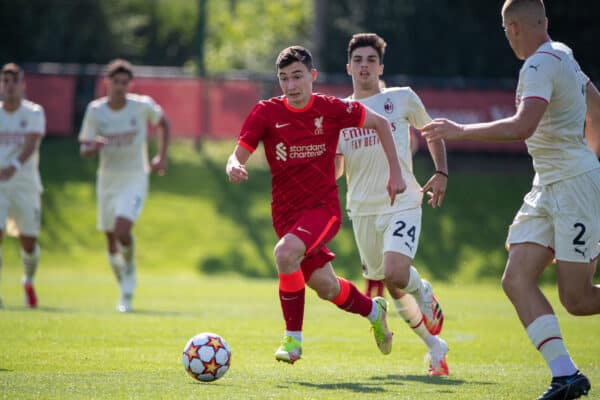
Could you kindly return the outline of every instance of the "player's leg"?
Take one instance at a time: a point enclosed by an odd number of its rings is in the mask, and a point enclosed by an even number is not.
[[[569,313],[580,316],[593,315],[600,313],[600,285],[593,285],[593,275],[596,267],[597,259],[587,263],[579,263],[563,261],[557,261],[557,272],[559,295],[561,302]]]
[[[25,297],[25,305],[31,308],[37,307],[38,301],[34,287],[34,279],[38,266],[40,251],[37,239],[40,231],[41,221],[41,202],[39,189],[35,186],[26,186],[13,189],[11,195],[11,203],[8,212],[9,219],[11,223],[7,231],[12,235],[18,236],[20,242],[21,252],[21,259],[23,267],[23,276],[22,280]]]
[[[423,315],[423,322],[428,331],[433,335],[439,334],[442,330],[444,319],[440,304],[434,294],[431,284],[427,281],[421,278],[419,273],[412,263],[418,248],[421,226],[421,207],[379,217],[378,223],[385,227],[383,234],[384,274],[386,285],[391,291],[401,290],[412,295],[415,299]]]
[[[446,342],[429,331],[433,328],[438,334],[444,319],[436,299],[432,294],[431,286],[427,283],[420,285],[427,288],[426,292],[420,292],[421,303],[417,302],[414,296],[408,293],[405,288],[409,287],[410,275],[416,276],[419,282],[418,272],[412,265],[412,258],[404,254],[388,251],[384,255],[385,282],[397,311],[411,329],[424,343],[428,347],[429,371],[430,375],[449,375],[448,366],[446,360],[448,349]],[[431,314],[431,319],[426,318],[422,310],[424,305]],[[440,316],[436,320],[433,316]]]
[[[129,182],[129,186],[123,186],[119,192],[115,195],[115,209],[114,213],[115,217],[113,224],[113,232],[116,239],[117,248],[123,259],[124,265],[124,269],[121,278],[121,296],[118,308],[120,312],[128,312],[132,310],[132,301],[135,289],[137,285],[137,277],[135,257],[135,240],[133,236],[132,231],[135,222],[141,213],[147,193],[147,181],[135,181]]]
[[[577,368],[569,354],[564,343],[557,318],[549,302],[537,285],[540,275],[553,258],[553,252],[546,247],[532,243],[523,243],[510,245],[509,257],[502,280],[503,289],[513,304],[531,342],[544,358],[553,376],[551,386],[540,399],[552,399],[554,395],[567,388],[561,379],[565,377],[573,377],[573,382],[577,385],[585,384],[586,377],[580,379]]]
[[[279,278],[279,295],[280,303],[285,322],[285,329],[283,342],[274,355],[278,361],[293,363],[301,357],[302,328],[304,312],[305,294],[305,283],[303,274],[300,268],[300,264],[306,250],[305,243],[294,234],[288,233],[283,236],[276,245],[274,251],[274,256]]]
[[[37,243],[37,238],[33,236],[20,235],[19,238],[21,246],[21,259],[24,271],[23,282],[23,286],[25,294],[25,302],[28,307],[33,308],[37,307],[38,302],[34,287],[34,278],[38,265],[40,253],[40,249]]]
[[[314,270],[307,281],[307,285],[317,292],[320,298],[331,301],[339,308],[348,312],[358,314],[368,319],[371,324],[377,345],[383,354],[390,354],[392,347],[392,338],[393,334],[388,328],[386,319],[387,307],[387,302],[382,297],[378,297],[371,299],[359,291],[357,287],[351,282],[336,275],[330,262],[328,262],[322,267]]]

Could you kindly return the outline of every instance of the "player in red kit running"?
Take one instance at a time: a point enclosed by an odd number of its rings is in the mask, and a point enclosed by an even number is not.
[[[283,96],[259,102],[250,113],[242,127],[237,145],[227,162],[226,171],[231,182],[239,183],[248,179],[245,163],[262,140],[272,177],[272,215],[274,228],[280,239],[273,250],[279,277],[279,296],[286,327],[282,344],[275,354],[276,360],[293,363],[301,357],[302,328],[305,298],[305,284],[316,291],[319,297],[332,302],[344,310],[367,317],[372,325],[376,342],[382,354],[390,354],[392,345],[392,332],[387,328],[386,317],[387,304],[384,298],[370,299],[359,291],[351,282],[336,276],[330,261],[336,256],[325,246],[339,230],[341,223],[341,213],[335,174],[335,157],[340,128],[358,126],[376,129],[390,167],[387,188],[392,205],[396,194],[404,192],[405,187],[388,120],[358,103],[313,93],[312,85],[317,76],[310,52],[301,46],[292,46],[281,51],[276,62],[278,78]]]

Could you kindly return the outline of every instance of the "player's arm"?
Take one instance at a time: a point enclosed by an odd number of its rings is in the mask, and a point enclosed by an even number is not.
[[[596,156],[600,158],[600,93],[594,84],[590,81],[587,86],[586,97],[587,112],[586,117],[586,138],[589,147],[595,152]]]
[[[335,166],[336,176],[336,180],[343,176],[344,172],[344,156],[340,154],[337,154],[335,158]]]
[[[395,146],[389,121],[384,117],[366,107],[365,106],[366,113],[364,122],[362,127],[369,129],[374,129],[384,150],[388,163],[390,172],[387,187],[388,193],[391,199],[391,204],[393,205],[396,194],[403,193],[406,189],[406,185],[403,179],[398,157]]]
[[[20,154],[16,158],[12,159],[9,166],[0,170],[0,180],[7,180],[11,178],[22,166],[30,157],[34,152],[38,146],[43,134],[36,132],[32,132],[25,135],[25,140],[23,148]]]
[[[105,139],[101,136],[97,136],[97,132],[98,132],[96,119],[94,117],[91,103],[87,108],[84,117],[81,130],[79,135],[80,149],[80,155],[84,158],[89,158],[96,154],[102,148],[105,143]]]
[[[170,142],[170,126],[169,122],[163,114],[157,124],[159,140],[159,147],[158,154],[152,159],[151,164],[151,170],[157,172],[159,176],[164,176],[167,166],[168,149]]]
[[[515,115],[511,117],[490,122],[463,125],[446,119],[436,119],[422,128],[423,136],[429,141],[434,141],[439,139],[454,140],[470,140],[500,142],[523,141],[530,137],[535,131],[541,119],[547,108],[548,103],[545,100],[537,98],[526,98],[521,102]]]
[[[442,205],[447,186],[448,178],[447,153],[446,154],[445,142],[442,140],[436,140],[432,141],[428,141],[427,145],[435,167],[435,172],[421,190],[429,196],[428,204],[429,204],[434,208],[439,207]]]
[[[245,165],[249,158],[251,154],[249,150],[237,144],[233,152],[228,159],[226,166],[226,173],[230,182],[239,183],[248,179],[248,174],[246,170]]]

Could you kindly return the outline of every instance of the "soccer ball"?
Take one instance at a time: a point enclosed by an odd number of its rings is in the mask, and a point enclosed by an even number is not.
[[[186,371],[195,379],[201,381],[208,382],[216,380],[222,377],[229,369],[231,357],[231,350],[223,338],[214,333],[204,332],[196,335],[189,340],[184,348],[182,356],[183,365]]]

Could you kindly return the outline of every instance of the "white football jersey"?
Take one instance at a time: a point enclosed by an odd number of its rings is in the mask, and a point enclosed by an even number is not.
[[[547,102],[548,106],[534,134],[526,140],[528,151],[532,158],[535,172],[534,185],[545,185],[579,175],[600,166],[596,157],[586,143],[584,135],[584,128],[586,112],[586,89],[589,79],[582,71],[573,56],[572,50],[562,43],[548,41],[538,48],[536,52],[525,61],[520,71],[516,97],[517,104],[528,98],[537,98]]]
[[[25,139],[27,134],[38,134],[45,135],[46,130],[46,126],[44,110],[40,105],[23,99],[19,108],[13,112],[7,112],[3,107],[3,103],[0,101],[0,168],[8,167],[13,159],[17,158],[21,153],[24,147]],[[39,150],[37,147],[18,172],[6,183],[12,183],[21,181],[33,183],[41,190],[41,182],[39,174]]]
[[[108,105],[108,98],[104,97],[93,101],[87,107],[79,137],[80,142],[91,141],[98,137],[102,138],[106,142],[100,152],[100,161],[98,171],[98,176],[114,178],[135,176],[134,175],[144,176],[148,174],[149,168],[147,145],[147,133],[148,123],[155,125],[159,122],[163,114],[161,107],[150,97],[133,94],[127,94],[125,107],[116,111],[111,109]]]
[[[408,87],[392,87],[370,97],[358,100],[367,107],[384,116],[390,121],[393,136],[403,175],[407,188],[405,192],[396,196],[394,205],[390,207],[390,200],[386,188],[389,172],[386,156],[375,131],[371,129],[355,128],[347,128],[340,131],[337,153],[344,156],[344,160],[348,187],[346,210],[350,216],[381,214],[419,207],[422,201],[421,188],[413,173],[412,158],[410,146],[410,126],[420,129],[432,120],[417,94]]]

